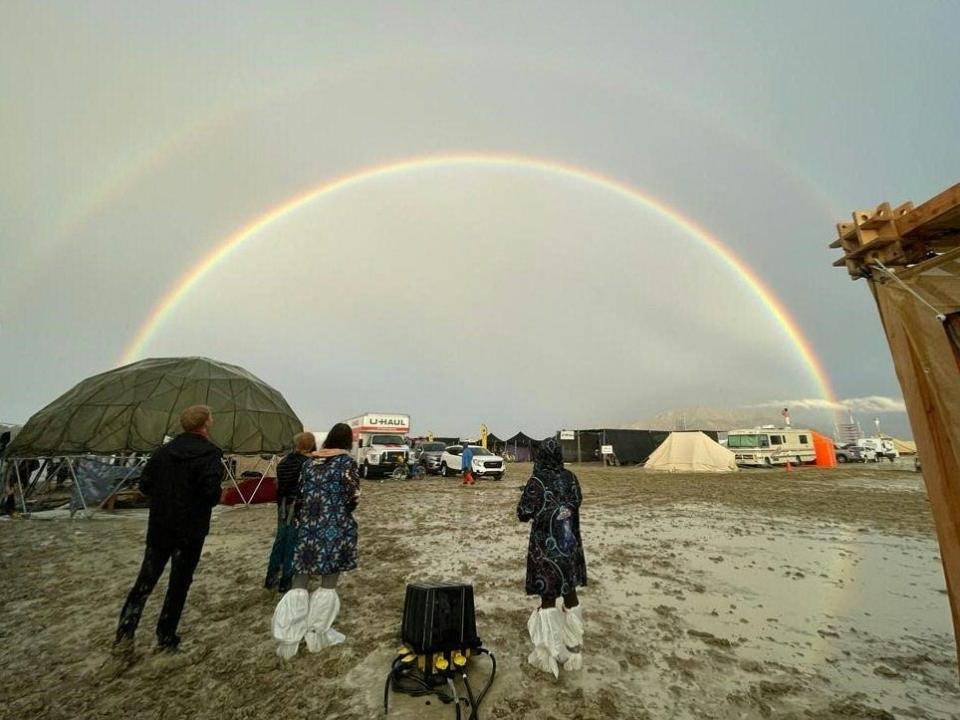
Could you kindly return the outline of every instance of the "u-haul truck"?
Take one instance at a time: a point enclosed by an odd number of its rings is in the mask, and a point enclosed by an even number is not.
[[[353,455],[360,468],[363,477],[367,478],[390,473],[398,466],[408,463],[409,449],[405,439],[410,430],[410,417],[402,414],[386,413],[367,413],[346,421],[353,431]]]

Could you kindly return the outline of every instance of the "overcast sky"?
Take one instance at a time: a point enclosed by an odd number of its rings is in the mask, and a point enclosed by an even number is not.
[[[460,152],[521,154],[571,164],[634,186],[705,227],[749,264],[797,318],[842,398],[901,397],[869,289],[831,266],[834,225],[856,208],[928,198],[959,179],[958,3],[343,3],[19,3],[0,4],[0,421],[22,421],[84,377],[114,366],[160,297],[210,249],[255,217],[307,188],[369,166],[413,156]],[[267,228],[212,271],[177,307],[144,349],[147,356],[203,355],[242,365],[282,391],[306,424],[317,429],[366,410],[408,412],[417,432],[470,433],[484,421],[497,434],[546,434],[560,427],[624,424],[687,405],[737,406],[820,395],[808,369],[774,318],[741,279],[700,243],[646,207],[587,182],[538,170],[463,165],[410,172],[364,182],[313,203]]]

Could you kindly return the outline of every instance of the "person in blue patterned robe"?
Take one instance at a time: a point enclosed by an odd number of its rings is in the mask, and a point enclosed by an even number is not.
[[[582,611],[576,589],[587,584],[586,566],[579,525],[579,514],[582,498],[581,489],[575,474],[564,468],[561,446],[556,438],[549,438],[541,444],[531,477],[525,487],[516,508],[519,521],[531,523],[527,557],[526,593],[540,597],[542,605],[534,610],[528,622],[528,628],[534,648],[528,659],[530,663],[557,676],[561,665],[567,670],[578,670],[582,665],[581,647],[583,634]]]
[[[294,525],[296,537],[293,553],[292,569],[294,573],[291,590],[282,597],[275,610],[272,625],[273,636],[279,643],[276,653],[287,660],[297,654],[301,641],[305,640],[309,652],[317,652],[345,641],[345,636],[332,627],[339,613],[340,601],[336,588],[340,573],[356,569],[357,562],[358,528],[353,514],[360,496],[359,472],[355,460],[348,454],[352,444],[352,429],[345,424],[339,423],[330,430],[319,454],[340,453],[335,455],[304,462],[300,477],[300,493]],[[308,587],[309,578],[320,576],[320,587],[310,594]]]
[[[353,516],[359,496],[359,474],[356,462],[349,455],[343,454],[323,461],[319,460],[305,463],[301,475],[301,498],[295,522],[296,540],[293,563],[294,575],[326,576],[355,569],[357,565],[357,548],[358,540],[357,523]]]

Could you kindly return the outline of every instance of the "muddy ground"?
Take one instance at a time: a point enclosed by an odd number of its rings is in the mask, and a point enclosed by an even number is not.
[[[652,474],[637,468],[576,467],[584,489],[582,525],[591,584],[581,592],[586,622],[585,671],[555,680],[528,667],[526,621],[534,603],[522,594],[527,527],[515,522],[514,505],[531,466],[512,465],[506,480],[464,488],[452,480],[366,483],[360,508],[361,568],[342,578],[339,628],[348,636],[347,644],[285,663],[276,658],[268,626],[277,596],[260,587],[275,525],[275,507],[218,508],[181,625],[184,649],[174,657],[153,653],[153,628],[163,595],[158,590],[148,603],[133,664],[118,662],[109,652],[117,614],[140,563],[146,512],[131,511],[84,520],[12,520],[0,522],[0,675],[3,691],[0,718],[370,718],[381,716],[381,685],[396,649],[405,583],[424,579],[469,581],[476,589],[478,631],[500,662],[496,681],[480,712],[485,718],[960,718],[960,687],[943,578],[922,479],[906,465],[794,471],[754,471],[722,476]],[[453,718],[453,709],[435,700],[393,695],[390,718]],[[481,684],[487,668],[483,659],[473,661],[474,684]]]

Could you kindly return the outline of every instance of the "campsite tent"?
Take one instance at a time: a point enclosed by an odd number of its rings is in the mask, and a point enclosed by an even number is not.
[[[889,439],[892,441],[896,450],[899,455],[916,455],[917,451],[916,444],[912,441],[904,440],[890,437]]]
[[[646,469],[673,472],[724,472],[737,471],[734,453],[723,447],[701,432],[673,432],[650,456],[645,466]]]
[[[211,439],[228,454],[281,454],[290,448],[293,435],[302,430],[302,424],[280,393],[243,368],[202,357],[147,359],[85,379],[31,417],[7,449],[7,457],[26,458],[90,454],[149,453],[161,445],[165,437],[180,434],[179,414],[187,406],[204,403],[213,409],[214,417]]]
[[[6,459],[17,459],[16,470],[37,458],[45,458],[43,464],[15,475],[23,510],[27,512],[27,499],[45,474],[48,483],[53,477],[47,470],[57,464],[53,459],[68,457],[67,465],[74,480],[73,510],[99,505],[138,475],[146,456],[164,443],[165,438],[180,434],[179,413],[189,405],[204,404],[211,407],[215,416],[210,438],[228,455],[266,455],[273,465],[274,456],[291,448],[293,434],[302,431],[302,424],[280,393],[243,368],[204,358],[162,358],[144,360],[85,379],[30,418],[6,450]],[[225,463],[225,469],[236,487],[237,480]],[[98,456],[115,456],[100,461],[88,456]],[[238,486],[240,500],[249,502]],[[266,477],[262,475],[255,488],[259,489]]]
[[[487,437],[487,448],[493,452],[499,454],[503,452],[506,443],[493,433],[489,433]]]
[[[505,452],[512,454],[514,460],[521,462],[526,462],[533,461],[539,448],[541,441],[533,439],[522,432],[519,432],[505,441]]]

